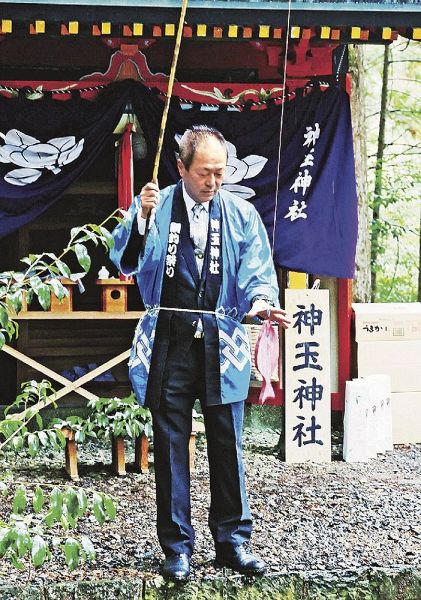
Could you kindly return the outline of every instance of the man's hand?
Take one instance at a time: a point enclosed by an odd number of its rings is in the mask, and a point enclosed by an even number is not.
[[[247,316],[250,317],[255,317],[257,316],[263,319],[269,318],[277,323],[286,330],[291,322],[288,318],[286,313],[283,309],[274,307],[266,301],[261,299],[257,299],[253,304]]]
[[[149,215],[151,210],[155,208],[159,203],[160,199],[158,183],[154,181],[146,183],[143,187],[140,193],[141,209],[141,214],[142,218],[147,219]]]

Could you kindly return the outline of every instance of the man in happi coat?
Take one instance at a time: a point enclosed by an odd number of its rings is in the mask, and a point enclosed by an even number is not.
[[[150,408],[153,420],[158,535],[165,557],[163,575],[182,582],[188,578],[194,545],[194,531],[191,524],[189,460],[188,448],[192,425],[192,411],[195,400],[200,399],[205,424],[210,475],[211,503],[209,513],[209,525],[215,544],[217,565],[226,566],[245,574],[262,574],[266,569],[266,564],[247,549],[251,534],[252,522],[246,495],[242,457],[242,430],[244,403],[248,393],[251,365],[248,335],[241,322],[245,315],[270,317],[286,327],[288,323],[285,313],[279,306],[277,281],[266,231],[253,205],[222,189],[227,160],[227,150],[223,136],[215,129],[200,125],[186,131],[181,140],[178,164],[181,182],[160,191],[155,181],[146,184],[131,206],[124,220],[114,231],[115,246],[110,256],[124,275],[135,275],[146,312],[137,327],[129,363],[129,375],[139,403]]]

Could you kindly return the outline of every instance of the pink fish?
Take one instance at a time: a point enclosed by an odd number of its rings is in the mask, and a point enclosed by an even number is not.
[[[269,399],[275,399],[275,392],[271,382],[271,378],[274,371],[278,364],[279,358],[279,341],[274,327],[270,319],[266,319],[261,328],[255,347],[255,364],[263,379],[261,391],[259,397],[259,403],[263,404]]]

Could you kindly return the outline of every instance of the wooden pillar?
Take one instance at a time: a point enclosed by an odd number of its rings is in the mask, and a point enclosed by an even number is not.
[[[149,442],[147,437],[144,433],[135,439],[135,459],[134,466],[136,471],[145,474],[149,472],[148,454],[149,446]]]
[[[351,338],[352,306],[353,281],[350,279],[338,279],[338,375],[338,394],[332,398],[332,410],[344,411],[345,399],[345,391],[346,381],[351,380]]]
[[[124,438],[119,436],[112,436],[111,440],[112,444],[112,467],[114,472],[118,475],[126,475],[125,462],[125,457]]]
[[[65,469],[69,476],[73,480],[79,480],[78,468],[77,449],[77,445],[74,438],[74,432],[66,427],[61,430],[66,439],[65,454]]]
[[[308,275],[305,273],[290,271],[288,273],[288,280],[289,286],[288,284],[289,289],[306,289],[308,286]]]
[[[195,455],[196,435],[197,435],[195,431],[192,431],[190,436],[189,443],[189,468],[191,473],[194,472],[195,468]]]

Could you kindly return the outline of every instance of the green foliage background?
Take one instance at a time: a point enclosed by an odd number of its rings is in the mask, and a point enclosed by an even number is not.
[[[383,190],[380,199],[373,196],[379,123],[384,48],[380,46],[365,46],[364,52],[366,87],[367,142],[368,152],[369,201],[372,207],[377,203],[380,207],[380,218],[372,222],[372,231],[379,232],[377,261],[374,267],[377,274],[376,302],[412,302],[417,300],[418,288],[421,193],[421,113],[419,100],[421,88],[421,43],[400,39],[390,46],[390,57],[385,139],[386,145],[382,173]]]

